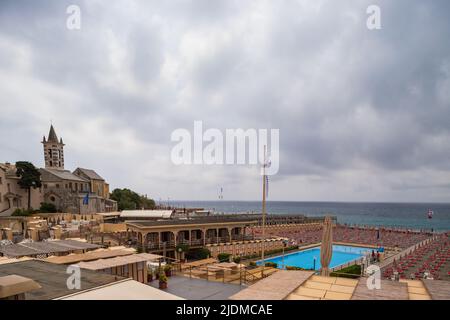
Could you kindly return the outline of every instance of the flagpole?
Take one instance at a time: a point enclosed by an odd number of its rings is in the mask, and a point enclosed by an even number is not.
[[[262,268],[262,272],[261,270],[262,277],[264,276],[265,262],[264,260],[265,256],[265,239],[266,209],[266,170],[265,172],[266,164],[266,145],[264,145],[264,152],[263,173],[263,187],[262,208],[262,255],[261,253],[263,267]]]

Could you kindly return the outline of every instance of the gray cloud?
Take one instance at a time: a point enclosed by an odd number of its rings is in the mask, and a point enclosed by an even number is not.
[[[67,167],[83,166],[95,168],[116,187],[128,186],[158,198],[215,199],[217,185],[225,185],[227,199],[258,199],[260,191],[257,167],[175,166],[170,163],[170,133],[178,127],[192,129],[194,120],[203,120],[205,127],[228,128],[280,128],[281,173],[271,179],[272,199],[310,200],[449,201],[450,161],[450,21],[446,15],[450,8],[448,1],[376,1],[382,9],[382,31],[369,31],[366,27],[366,7],[374,1],[226,1],[181,0],[162,3],[158,1],[95,2],[91,1],[3,1],[0,5],[0,161],[30,160],[42,166],[40,138],[47,133],[50,119],[66,143]],[[82,8],[82,29],[71,32],[65,28],[66,7],[74,2]]]

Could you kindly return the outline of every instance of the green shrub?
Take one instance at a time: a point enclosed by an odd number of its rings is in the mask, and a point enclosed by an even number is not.
[[[178,252],[182,251],[180,252],[188,252],[189,250],[189,245],[185,244],[178,244],[176,247],[176,251]]]
[[[57,211],[57,209],[55,205],[51,203],[47,203],[43,202],[40,204],[40,208],[39,211],[43,213],[56,213]]]
[[[248,266],[255,267],[257,266],[256,262],[252,261],[248,264],[250,265]]]
[[[136,253],[139,253],[137,254],[142,253],[143,253],[144,250],[143,249],[141,246],[138,246],[136,249]]]
[[[167,277],[164,272],[163,272],[159,274],[159,282],[163,282],[167,283],[168,281]]]
[[[278,264],[273,262],[266,262],[265,265],[266,267],[270,267],[277,268]]]
[[[189,250],[186,254],[186,258],[188,259],[197,260],[206,259],[211,256],[211,252],[208,249],[204,248],[196,248],[198,249],[193,249]]]
[[[286,266],[286,270],[295,270],[306,271],[310,271],[313,269],[307,269],[299,267],[293,266]]]
[[[220,255],[219,253],[217,257],[219,261],[220,262],[228,262],[231,255],[232,254],[226,253],[220,253]]]
[[[265,251],[265,254],[266,256],[278,254],[283,252],[283,249],[281,248],[279,249],[269,250]],[[247,260],[260,258],[261,256],[261,252],[257,253],[259,254],[252,254],[244,256],[242,256],[242,259]],[[285,247],[284,252],[286,252],[296,250],[298,249],[298,246],[291,246],[286,248]]]
[[[31,216],[35,211],[33,209],[29,210],[25,209],[19,209],[19,208],[15,210],[12,214],[12,216]]]
[[[361,267],[362,266],[354,264],[356,265],[353,265],[331,273],[330,276],[348,278],[356,278],[356,277],[361,275]]]
[[[167,272],[172,270],[172,265],[168,264],[167,263],[164,267],[164,271]]]
[[[233,262],[237,263],[238,265],[241,261],[241,257],[234,257],[233,260]]]

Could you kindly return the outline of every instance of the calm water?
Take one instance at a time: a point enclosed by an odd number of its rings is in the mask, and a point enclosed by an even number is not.
[[[320,259],[320,247],[305,250],[290,254],[285,255],[284,260],[284,266],[289,266],[300,267],[306,269],[313,269],[318,270],[321,268]],[[333,251],[332,258],[330,262],[330,268],[332,268],[360,258],[364,255],[364,252],[369,252],[373,249],[356,247],[333,245]],[[278,268],[283,268],[283,256],[279,256],[274,258],[265,259],[265,262],[272,262],[277,263]],[[262,261],[258,261],[257,265],[262,265]]]
[[[417,229],[431,229],[445,231],[450,230],[450,204],[404,203],[371,203],[317,202],[290,202],[272,201],[267,203],[267,212],[274,214],[304,214],[308,216],[322,216],[327,214],[336,215],[339,223],[366,225],[403,227]],[[180,207],[199,207],[207,209],[213,209],[217,212],[232,213],[261,212],[261,202],[249,201],[171,201],[170,204]],[[427,215],[428,209],[432,209],[434,213],[433,219],[427,219]]]

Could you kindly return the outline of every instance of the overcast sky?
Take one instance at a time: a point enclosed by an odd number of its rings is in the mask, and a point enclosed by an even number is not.
[[[129,1],[2,1],[0,5],[0,162],[28,160],[40,167],[44,165],[41,141],[52,121],[58,135],[65,141],[65,169],[74,170],[77,166],[94,169],[110,183],[112,188],[128,187],[156,199],[217,200],[219,186],[223,186],[225,200],[258,200],[261,196],[261,178],[256,166],[176,166],[170,161],[171,133],[178,128],[193,130],[193,120],[202,120],[205,128],[280,129],[280,172],[270,179],[270,199],[308,201],[450,201],[450,2],[446,0],[272,1],[211,0]],[[66,29],[66,7],[75,3],[81,8],[81,30]],[[368,30],[366,9],[372,3],[381,7],[381,30]]]

